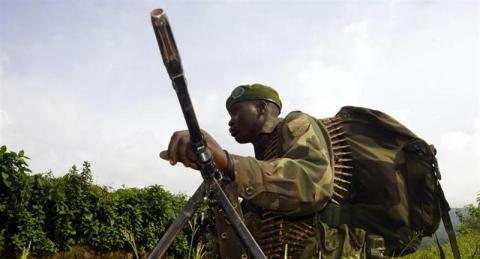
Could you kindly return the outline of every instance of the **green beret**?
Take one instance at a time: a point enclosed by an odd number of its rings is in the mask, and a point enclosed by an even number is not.
[[[278,106],[280,111],[282,107],[282,103],[277,92],[272,88],[268,86],[256,83],[251,85],[240,85],[234,89],[229,97],[226,102],[226,107],[228,111],[232,105],[238,102],[250,100],[264,100],[272,102]]]

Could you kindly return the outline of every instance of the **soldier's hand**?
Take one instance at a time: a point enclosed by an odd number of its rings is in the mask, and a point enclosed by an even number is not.
[[[196,170],[200,169],[196,161],[196,156],[190,143],[190,135],[188,130],[174,132],[172,136],[167,150],[161,151],[160,156],[163,159],[169,161],[171,165],[175,165],[179,162],[185,165],[184,166],[192,168]],[[218,169],[224,173],[227,169],[228,163],[228,159],[226,155],[221,147],[206,131],[201,131],[207,144],[207,147],[210,151],[213,157],[213,159]]]

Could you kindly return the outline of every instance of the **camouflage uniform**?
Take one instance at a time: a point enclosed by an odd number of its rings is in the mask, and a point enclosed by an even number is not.
[[[331,200],[337,186],[334,180],[335,168],[334,153],[331,133],[329,137],[329,129],[325,124],[302,112],[291,112],[283,119],[266,122],[262,130],[262,137],[265,142],[262,148],[255,150],[255,158],[230,155],[234,170],[234,181],[225,185],[225,189],[234,206],[242,213],[246,224],[268,258],[284,258],[285,250],[289,258],[335,258],[346,257],[359,258],[365,237],[365,231],[358,229],[351,229],[346,225],[339,225],[335,229],[322,222],[320,212]],[[221,211],[215,217],[220,258],[248,258],[247,254]],[[241,206],[237,197],[243,198]]]

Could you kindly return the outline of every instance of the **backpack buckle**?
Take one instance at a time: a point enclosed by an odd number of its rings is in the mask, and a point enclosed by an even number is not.
[[[386,247],[385,248],[384,238],[381,236],[371,234],[367,236],[366,244],[367,250],[367,258],[374,259],[386,259],[390,258],[389,256],[385,255]]]

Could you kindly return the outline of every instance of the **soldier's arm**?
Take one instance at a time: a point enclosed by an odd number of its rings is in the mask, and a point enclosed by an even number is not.
[[[314,119],[302,113],[297,113],[287,117],[281,129],[283,150],[287,150],[283,157],[266,161],[260,161],[252,157],[244,157],[230,154],[235,176],[235,181],[238,185],[240,196],[252,202],[257,206],[289,215],[300,215],[312,213],[324,207],[333,193],[333,170],[331,152],[325,141],[325,137]]]

